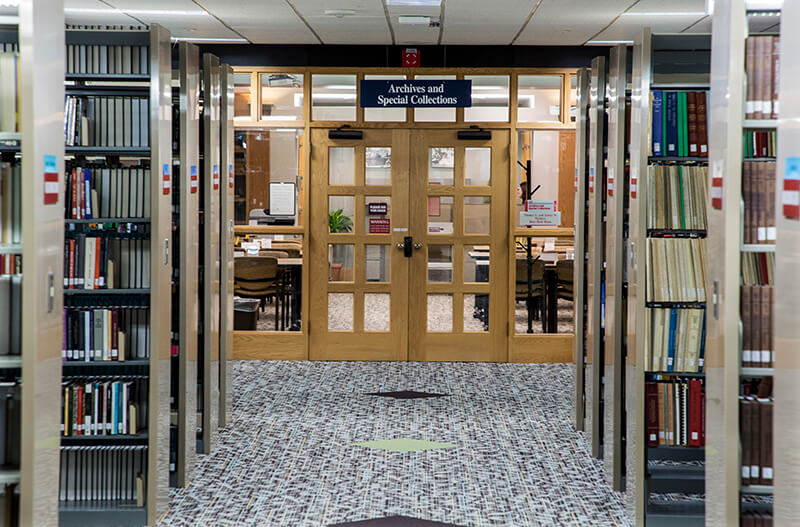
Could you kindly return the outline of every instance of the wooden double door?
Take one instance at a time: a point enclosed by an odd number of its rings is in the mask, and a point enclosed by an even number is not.
[[[509,132],[494,130],[489,140],[459,140],[456,130],[367,129],[361,139],[330,139],[328,129],[313,129],[312,133],[309,260],[310,267],[309,358],[315,360],[505,361],[507,357],[509,241]]]

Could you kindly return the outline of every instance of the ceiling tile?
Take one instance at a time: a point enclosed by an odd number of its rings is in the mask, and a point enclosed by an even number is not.
[[[700,16],[693,15],[689,16],[661,16],[651,17],[627,16],[618,18],[611,26],[594,38],[594,40],[634,40],[639,36],[644,28],[649,27],[654,34],[680,33],[694,24],[706,18],[705,15]]]
[[[600,2],[592,2],[585,0],[543,0],[531,20],[515,43],[519,45],[581,45],[600,31],[631,4],[634,0],[604,0]]]
[[[318,40],[284,0],[203,0],[203,4],[212,14],[220,19],[254,43],[261,44],[319,44]]]
[[[381,0],[290,0],[298,11],[320,37],[325,44],[392,44],[391,37]],[[328,9],[347,9],[355,11],[354,15],[340,18],[323,14]]]
[[[705,0],[671,0],[667,1],[661,0],[641,0],[628,11],[630,13],[662,13],[666,12],[675,13],[705,13]]]
[[[121,25],[125,26],[138,25],[140,24],[134,19],[111,8],[107,5],[96,0],[64,0],[64,9],[89,9],[106,11],[106,13],[81,13],[65,12],[65,23],[69,25],[90,25],[94,26],[105,25]]]
[[[463,1],[449,0],[445,5],[445,20],[442,43],[454,45],[478,44],[489,45],[508,45],[520,29],[535,4],[535,0],[505,0],[501,2],[491,2],[483,0]]]

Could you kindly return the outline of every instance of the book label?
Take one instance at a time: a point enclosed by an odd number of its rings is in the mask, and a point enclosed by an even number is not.
[[[722,210],[723,196],[723,162],[714,163],[713,170],[711,196],[712,207],[719,210]]]
[[[784,217],[788,219],[800,219],[800,157],[787,157],[785,163],[785,170],[783,186],[782,205]]]
[[[162,170],[162,191],[164,195],[169,195],[171,188],[171,180],[169,164],[164,163]]]
[[[198,174],[197,165],[192,165],[190,169],[190,193],[197,193],[198,189]]]
[[[614,170],[613,166],[608,168],[607,187],[607,195],[613,197],[614,187]]]
[[[57,204],[59,195],[57,159],[55,155],[43,155],[43,161],[44,167],[43,171],[44,177],[44,204],[47,205]]]

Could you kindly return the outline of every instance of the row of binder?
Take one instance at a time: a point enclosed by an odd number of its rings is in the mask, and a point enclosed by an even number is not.
[[[22,288],[22,274],[0,274],[0,356],[9,355],[21,355],[21,318],[23,293]]]
[[[145,404],[147,393],[147,382],[143,379],[120,380],[98,379],[88,379],[84,380],[69,380],[62,383],[62,413],[61,432],[62,436],[99,435],[136,435],[142,427],[139,409]]]
[[[648,302],[706,302],[705,284],[706,240],[695,238],[676,238],[672,239],[658,238],[647,238],[647,293],[646,297]]]
[[[66,146],[140,147],[149,147],[149,101],[146,97],[78,96],[66,96],[64,125]]]
[[[141,167],[109,168],[91,168],[73,167],[66,172],[65,205],[66,219],[127,218],[145,218],[150,216],[151,206],[150,194],[151,178],[149,168]]]
[[[97,45],[69,44],[66,48],[66,74],[118,75],[149,74],[149,46],[113,45]]]
[[[146,491],[147,446],[88,446],[62,447],[60,462],[60,491],[59,498],[61,502],[79,502],[102,501],[109,507],[128,506],[144,507]]]
[[[645,371],[676,372],[702,372],[704,365],[705,339],[705,309],[679,309],[675,308],[663,309],[652,308],[646,311],[645,327],[647,347]]]
[[[88,235],[84,233],[75,233],[65,238],[64,257],[64,289],[145,289],[150,287],[151,266],[150,259],[150,239],[116,239],[101,235],[97,230]],[[147,232],[136,231],[135,233],[147,234]]]
[[[21,195],[22,191],[21,178],[21,166],[17,164],[6,163],[0,162],[0,244],[16,244],[21,243],[22,235],[22,216]]]
[[[707,166],[658,165],[649,165],[648,170],[648,194],[651,198],[647,202],[647,229],[694,230],[705,230],[707,226],[706,206],[707,186]]]
[[[705,445],[705,397],[702,380],[697,379],[676,379],[645,383],[645,415],[647,442],[648,447],[667,446],[701,447]]]
[[[62,359],[66,361],[118,361],[147,359],[150,354],[149,342],[150,330],[150,310],[145,308],[109,308],[85,309],[65,308],[63,314]]]

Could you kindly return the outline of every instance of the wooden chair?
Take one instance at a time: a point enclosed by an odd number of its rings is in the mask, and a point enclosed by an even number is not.
[[[543,312],[545,291],[544,282],[544,262],[540,260],[534,261],[531,268],[532,286],[531,294],[532,296],[532,304],[527,308],[532,310],[534,320],[542,319],[543,332],[545,329],[545,319],[539,315]],[[528,264],[526,258],[516,258],[516,277],[515,298],[516,302],[527,301],[528,289]]]
[[[302,245],[294,243],[279,242],[281,243],[273,243],[271,246],[271,250],[281,251],[287,253],[289,258],[297,258],[301,257],[302,253]]]
[[[559,260],[556,265],[558,298],[561,299],[572,301],[574,300],[574,283],[573,279],[574,269],[574,260]]]
[[[270,256],[246,256],[234,258],[234,294],[243,298],[255,298],[260,299],[262,310],[268,297],[274,297],[276,301],[275,326],[277,331],[280,317],[279,310],[281,303],[280,273],[277,258]]]
[[[267,256],[277,258],[275,259],[287,258],[289,257],[287,252],[270,249],[261,249],[258,256]]]

